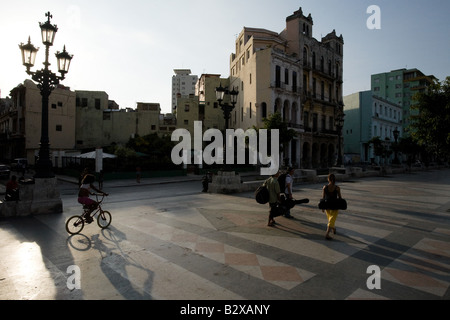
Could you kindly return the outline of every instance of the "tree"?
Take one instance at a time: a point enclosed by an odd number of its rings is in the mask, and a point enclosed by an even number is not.
[[[270,130],[275,129],[279,129],[280,145],[280,152],[284,153],[286,146],[298,135],[296,131],[292,129],[289,129],[288,124],[284,122],[280,113],[276,112],[271,115],[267,118],[263,118],[264,129]]]
[[[427,91],[416,94],[414,98],[418,103],[411,107],[417,111],[417,115],[412,115],[409,130],[414,140],[421,146],[425,147],[431,153],[439,157],[450,157],[450,77],[447,77],[443,83],[439,83],[437,80],[429,87]]]
[[[423,148],[420,146],[418,144],[411,136],[409,136],[401,138],[398,144],[398,151],[407,156],[407,165],[411,165],[416,158],[418,156],[423,153]]]
[[[388,157],[392,154],[392,150],[388,148],[387,142],[390,140],[385,140],[385,142],[382,141],[380,137],[376,136],[378,137],[373,137],[368,143],[374,147],[374,155],[384,159],[386,163]]]

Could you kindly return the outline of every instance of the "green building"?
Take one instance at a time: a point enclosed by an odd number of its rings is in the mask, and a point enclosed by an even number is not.
[[[415,111],[410,108],[415,104],[413,98],[416,93],[425,91],[428,86],[433,83],[434,76],[426,76],[424,73],[417,69],[399,69],[388,72],[371,75],[371,87],[373,95],[392,102],[402,107],[402,112],[403,124],[402,122],[403,133],[410,123],[409,118]]]

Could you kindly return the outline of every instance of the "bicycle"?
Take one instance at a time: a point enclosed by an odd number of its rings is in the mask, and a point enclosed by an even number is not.
[[[67,221],[65,227],[67,232],[72,235],[79,234],[83,229],[88,220],[85,218],[90,216],[93,219],[98,213],[97,222],[98,226],[102,229],[108,228],[111,223],[112,219],[110,212],[102,209],[101,205],[104,199],[105,194],[95,194],[97,200],[98,206],[90,215],[90,210],[88,206],[83,205],[83,213],[81,216],[77,215],[70,217]],[[99,202],[99,196],[102,196],[101,200]]]

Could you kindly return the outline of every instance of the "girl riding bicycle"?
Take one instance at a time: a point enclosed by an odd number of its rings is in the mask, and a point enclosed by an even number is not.
[[[91,223],[93,220],[90,214],[98,207],[98,203],[89,197],[89,195],[94,194],[91,190],[95,190],[97,192],[106,196],[108,196],[108,194],[96,188],[93,184],[95,182],[95,178],[92,174],[86,173],[82,180],[78,195],[78,202],[83,205],[89,208],[88,214],[86,212],[85,218],[87,223]]]

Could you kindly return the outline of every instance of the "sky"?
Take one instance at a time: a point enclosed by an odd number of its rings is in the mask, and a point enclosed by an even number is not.
[[[225,78],[229,77],[230,55],[234,52],[235,40],[244,27],[263,28],[280,33],[286,27],[286,18],[301,7],[305,16],[311,14],[314,23],[312,36],[320,41],[322,37],[334,30],[344,38],[344,95],[370,89],[370,75],[403,68],[417,68],[427,75],[433,75],[441,81],[450,75],[450,25],[448,18],[450,11],[450,0],[286,0],[127,0],[57,0],[26,0],[6,2],[2,0],[0,15],[0,87],[2,99],[9,95],[10,91],[29,77],[22,64],[19,44],[27,42],[29,35],[33,44],[40,48],[33,71],[43,68],[45,48],[41,40],[39,22],[46,22],[45,12],[50,11],[53,16],[52,23],[59,26],[54,45],[50,50],[51,71],[57,73],[55,53],[62,50],[64,45],[69,53],[74,55],[69,72],[62,84],[74,90],[104,91],[123,108],[136,108],[136,102],[152,102],[161,104],[162,113],[171,113],[171,90],[173,69],[190,69],[195,76],[206,73],[219,74]],[[379,12],[367,9],[373,5],[378,6]]]

